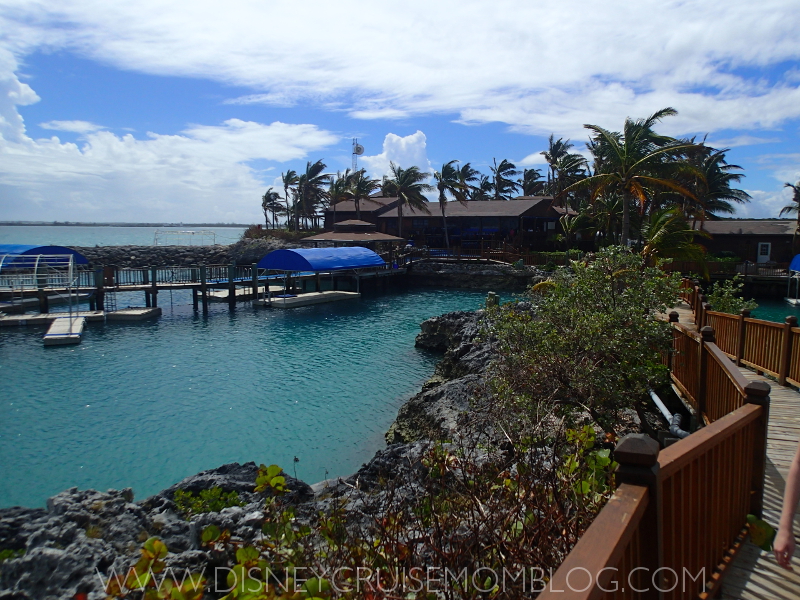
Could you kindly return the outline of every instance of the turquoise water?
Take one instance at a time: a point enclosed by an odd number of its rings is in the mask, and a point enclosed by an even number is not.
[[[212,304],[208,317],[193,314],[186,295],[160,296],[165,315],[153,322],[88,324],[82,345],[46,349],[41,342],[42,328],[0,328],[0,506],[20,505],[39,506],[51,495],[71,486],[101,489],[131,487],[141,499],[191,474],[235,460],[282,464],[290,474],[297,455],[297,476],[309,482],[351,473],[383,446],[383,435],[401,406],[431,374],[439,356],[413,348],[421,320],[453,310],[477,308],[484,299],[485,292],[416,290],[364,296],[360,299],[283,311],[253,308],[243,304],[230,314],[225,304]]]
[[[89,247],[93,246],[140,245],[150,246],[154,244],[154,235],[156,231],[180,231],[193,229],[197,231],[214,231],[216,244],[230,244],[239,240],[244,229],[239,227],[199,228],[110,227],[72,226],[0,226],[0,244],[19,244],[76,246]],[[170,236],[171,239],[164,238],[160,245],[196,245],[201,241],[190,236]]]
[[[755,301],[759,304],[758,308],[753,311],[751,315],[755,318],[766,320],[781,322],[785,322],[786,316],[796,316],[800,321],[800,306],[791,305],[783,300],[756,298]]]

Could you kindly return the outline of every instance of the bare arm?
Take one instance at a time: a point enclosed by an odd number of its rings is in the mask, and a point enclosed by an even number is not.
[[[799,445],[788,474],[780,523],[773,547],[778,564],[784,568],[792,571],[791,560],[795,550],[795,540],[793,526],[794,518],[800,494],[800,445]]]

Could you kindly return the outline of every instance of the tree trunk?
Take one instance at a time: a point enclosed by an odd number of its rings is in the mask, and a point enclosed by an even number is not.
[[[626,189],[623,193],[623,212],[621,238],[621,245],[627,247],[629,238],[630,218],[630,202],[629,193]]]
[[[402,221],[403,217],[402,210],[402,205],[403,207],[402,201],[400,201],[397,206],[398,210],[398,237],[402,237]]]
[[[444,203],[441,207],[442,212],[442,216],[444,229],[446,246],[449,255],[450,244],[449,243],[449,237],[445,212],[445,206]]]

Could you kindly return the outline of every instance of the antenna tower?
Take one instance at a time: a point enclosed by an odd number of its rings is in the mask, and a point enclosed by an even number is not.
[[[352,153],[352,171],[354,174],[357,170],[357,158],[364,153],[364,147],[358,143],[357,138],[353,138]]]

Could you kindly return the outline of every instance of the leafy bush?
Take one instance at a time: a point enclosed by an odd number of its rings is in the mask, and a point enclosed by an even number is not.
[[[655,319],[656,313],[664,313],[676,303],[680,280],[679,274],[665,274],[658,266],[648,267],[642,257],[620,247],[608,247],[584,262],[573,262],[571,269],[559,269],[550,280],[533,287],[528,293],[536,311],[520,311],[508,304],[490,312],[487,334],[494,342],[498,356],[491,384],[492,394],[499,405],[497,416],[509,415],[507,426],[523,435],[532,422],[550,418],[565,419],[570,426],[577,426],[586,413],[608,434],[614,436],[621,409],[634,407],[640,398],[666,378],[667,371],[661,360],[661,353],[670,347],[669,325]]]
[[[245,503],[241,501],[237,492],[233,491],[226,493],[219,487],[214,487],[206,490],[202,490],[196,495],[191,492],[183,490],[177,490],[174,494],[174,501],[178,510],[182,512],[187,519],[196,514],[211,512],[218,512],[228,507],[239,506],[243,506]]]
[[[0,552],[0,565],[7,560],[10,560],[24,556],[25,552],[25,549],[16,549],[18,550],[10,549],[2,549]]]
[[[738,314],[744,309],[753,310],[759,306],[753,299],[745,300],[741,295],[744,284],[738,274],[732,279],[715,282],[712,286],[707,295],[708,300],[712,310],[730,314]]]

